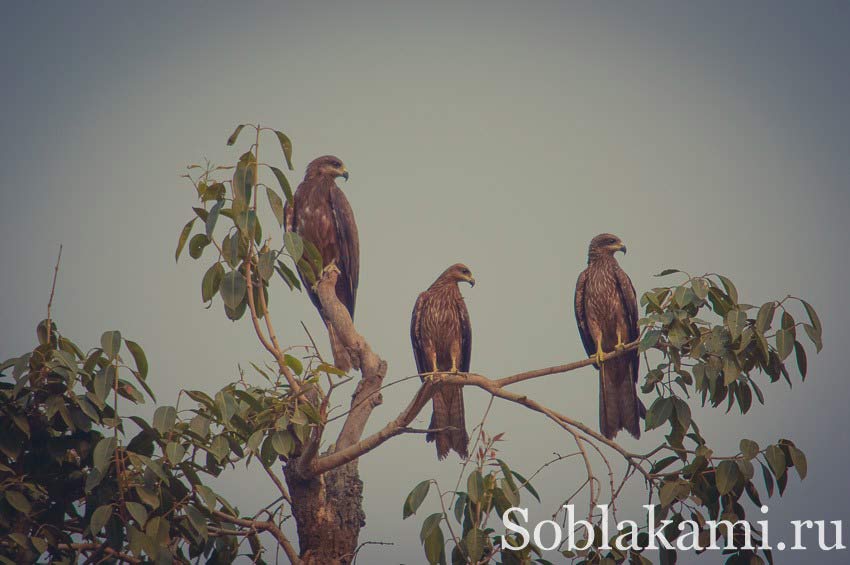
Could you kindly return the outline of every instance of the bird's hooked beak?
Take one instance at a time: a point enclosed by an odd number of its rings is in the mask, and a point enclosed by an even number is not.
[[[471,275],[467,277],[466,280],[470,285],[472,287],[476,286],[475,285],[475,278]]]
[[[625,244],[621,243],[620,243],[618,247],[618,250],[623,252],[625,256],[626,253],[627,255],[627,248]]]
[[[344,166],[341,170],[341,172],[340,176],[344,178],[347,182],[349,178],[349,172]]]

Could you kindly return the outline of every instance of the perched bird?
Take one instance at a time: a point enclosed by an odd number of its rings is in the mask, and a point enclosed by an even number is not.
[[[288,202],[285,211],[285,230],[297,233],[301,238],[313,244],[321,256],[324,266],[334,262],[340,272],[336,285],[336,294],[353,319],[359,275],[359,239],[353,211],[345,195],[335,182],[337,177],[349,178],[349,174],[339,157],[327,155],[314,159],[308,166],[303,180],[294,194],[292,205]],[[346,350],[336,338],[333,329],[323,313],[320,301],[311,284],[305,277],[303,270],[299,268],[299,275],[311,300],[318,310],[328,330],[335,366],[344,371],[351,370],[351,361]]]
[[[471,352],[471,325],[466,305],[458,287],[458,282],[467,282],[474,287],[475,281],[468,267],[459,263],[445,270],[428,289],[420,294],[414,306],[411,322],[411,338],[417,370],[420,374],[433,373],[431,380],[439,381],[439,372],[469,372]],[[444,384],[432,398],[433,412],[429,429],[450,428],[442,431],[427,433],[426,438],[427,442],[436,441],[438,459],[444,459],[451,448],[464,459],[468,457],[468,437],[466,429],[462,386]]]
[[[589,245],[588,266],[578,278],[575,293],[575,315],[583,345],[588,355],[597,357],[595,366],[600,370],[600,432],[609,439],[614,438],[619,430],[625,429],[636,438],[640,437],[640,418],[645,416],[645,410],[637,395],[637,384],[639,365],[639,356],[636,350],[602,363],[602,354],[611,352],[638,338],[638,309],[635,290],[628,275],[621,269],[614,256],[617,251],[626,252],[626,247],[618,237],[605,232],[593,238]]]

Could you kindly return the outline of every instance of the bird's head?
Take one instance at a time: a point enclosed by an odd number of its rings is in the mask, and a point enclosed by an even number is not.
[[[446,269],[441,277],[456,282],[466,282],[473,286],[475,285],[475,280],[469,268],[465,264],[457,263]]]
[[[590,243],[588,253],[588,260],[595,258],[605,256],[613,256],[617,251],[621,251],[625,254],[627,250],[626,246],[619,237],[609,233],[603,233],[593,238]]]
[[[331,155],[326,155],[315,159],[307,166],[306,177],[324,177],[334,179],[338,177],[342,177],[348,180],[350,174],[342,162],[339,158]]]

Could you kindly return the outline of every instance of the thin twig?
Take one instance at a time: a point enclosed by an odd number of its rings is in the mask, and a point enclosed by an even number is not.
[[[46,330],[47,334],[47,344],[51,343],[52,329],[51,311],[54,297],[56,284],[63,247],[60,243],[57,260],[55,265],[50,294],[47,306],[47,326]]]

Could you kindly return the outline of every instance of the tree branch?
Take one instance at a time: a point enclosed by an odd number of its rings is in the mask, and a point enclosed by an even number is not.
[[[283,549],[291,563],[295,565],[301,565],[301,560],[294,548],[286,537],[276,524],[270,521],[263,521],[246,519],[232,516],[217,510],[211,510],[211,514],[220,521],[236,525],[256,531],[261,531],[270,533],[277,541]]]
[[[56,282],[57,281],[63,246],[60,243],[57,260],[54,269],[50,294],[47,306],[47,316],[46,329],[47,337],[46,342],[51,343],[52,332],[51,313],[52,306],[55,292]]]
[[[67,550],[84,552],[91,551],[100,551],[120,561],[133,564],[140,564],[142,561],[128,554],[117,551],[100,543],[90,542],[85,543],[59,544],[56,546],[60,550]]]

